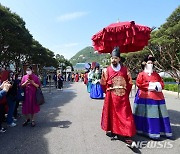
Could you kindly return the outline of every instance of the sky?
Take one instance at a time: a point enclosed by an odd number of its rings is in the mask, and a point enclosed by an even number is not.
[[[42,45],[57,54],[63,55],[67,59],[69,59],[82,49],[88,46],[92,46],[92,42],[91,37],[103,28],[107,26],[112,23],[119,21],[134,21],[139,24],[148,26],[149,27],[160,27],[166,20],[170,15],[180,4],[180,0],[0,0],[0,3],[4,6],[8,7],[13,12],[19,15],[26,22],[26,27],[37,41]]]

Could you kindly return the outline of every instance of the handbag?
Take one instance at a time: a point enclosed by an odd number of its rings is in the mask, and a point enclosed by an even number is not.
[[[41,89],[39,88],[37,88],[36,93],[36,103],[39,105],[41,105],[45,103],[44,98],[44,96]]]

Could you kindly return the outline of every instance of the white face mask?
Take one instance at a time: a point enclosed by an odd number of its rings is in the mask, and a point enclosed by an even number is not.
[[[150,74],[153,72],[153,64],[146,64],[144,71]]]
[[[27,75],[31,75],[32,73],[32,71],[26,71]]]
[[[146,64],[146,69],[148,70],[152,70],[153,66],[153,64]]]

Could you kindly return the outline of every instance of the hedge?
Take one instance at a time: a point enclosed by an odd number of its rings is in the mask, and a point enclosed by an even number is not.
[[[162,81],[167,82],[176,82],[176,80],[170,77],[166,77],[162,79],[164,80]]]
[[[178,84],[165,84],[165,85],[164,89],[170,91],[178,92]]]

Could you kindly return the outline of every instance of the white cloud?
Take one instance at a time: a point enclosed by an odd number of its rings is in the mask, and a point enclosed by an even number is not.
[[[58,17],[57,18],[58,21],[61,22],[68,21],[82,17],[88,14],[87,12],[72,12],[74,13],[69,13],[62,15]]]

